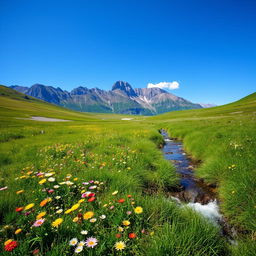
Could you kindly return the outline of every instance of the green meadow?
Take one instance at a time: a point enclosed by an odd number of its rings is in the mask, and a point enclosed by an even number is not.
[[[153,117],[82,113],[55,106],[14,91],[1,85],[0,90],[0,169],[0,255],[168,255],[172,256],[255,255],[256,243],[256,93],[228,105],[207,109],[171,112]],[[170,162],[164,160],[160,147],[163,143],[163,139],[159,132],[161,128],[168,130],[170,136],[181,139],[187,152],[196,160],[200,160],[201,164],[196,170],[196,175],[210,184],[216,184],[221,211],[237,234],[232,245],[221,233],[220,228],[187,207],[182,207],[168,197],[166,192],[178,186],[179,178]],[[71,120],[66,122],[45,122],[29,120],[31,116],[36,116]],[[134,118],[131,120],[121,120],[124,118]]]

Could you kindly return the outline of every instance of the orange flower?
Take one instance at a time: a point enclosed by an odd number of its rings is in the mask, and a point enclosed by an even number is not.
[[[136,234],[134,233],[129,233],[128,237],[131,239],[132,239],[136,238]]]
[[[88,199],[88,202],[92,202],[97,198],[94,197],[92,197]]]
[[[19,207],[14,210],[17,212],[21,212],[23,209],[23,207]]]
[[[118,200],[118,203],[124,203],[125,201],[126,200],[122,198]]]
[[[48,198],[44,199],[44,200],[40,202],[40,206],[42,207],[46,205],[48,202],[52,201],[52,199],[51,198]]]

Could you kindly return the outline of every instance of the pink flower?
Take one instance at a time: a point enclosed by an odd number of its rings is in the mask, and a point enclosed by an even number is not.
[[[33,226],[38,227],[42,225],[44,223],[45,219],[41,218],[43,219],[36,220],[33,225]]]
[[[85,243],[87,247],[93,248],[98,244],[98,240],[95,238],[91,237],[87,239]]]
[[[1,188],[0,187],[0,191],[3,191],[8,189],[8,187],[6,186]]]

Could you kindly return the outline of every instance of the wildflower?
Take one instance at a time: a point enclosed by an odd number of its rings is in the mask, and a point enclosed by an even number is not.
[[[40,206],[43,207],[49,202],[53,200],[51,198],[48,198],[44,199],[44,200],[40,202]]]
[[[92,190],[97,188],[97,186],[90,186],[89,189]]]
[[[102,220],[106,218],[106,215],[102,215],[101,214],[100,219],[102,219]]]
[[[49,177],[53,175],[55,173],[51,172],[49,173],[45,173],[45,177]]]
[[[8,189],[8,186],[7,186],[0,188],[0,191],[3,191]]]
[[[53,221],[51,225],[54,227],[58,228],[58,227],[63,221],[63,219],[61,218],[56,219],[55,221]]]
[[[136,238],[136,234],[134,233],[129,233],[128,236],[131,240],[132,239]]]
[[[127,215],[131,215],[133,213],[131,211],[127,211]]]
[[[71,211],[74,211],[80,207],[80,206],[79,202],[78,204],[76,204],[71,207]]]
[[[50,189],[47,191],[49,194],[54,193],[54,189]]]
[[[83,235],[87,235],[88,233],[88,231],[86,230],[82,230],[80,233]]]
[[[129,194],[129,195],[126,196],[129,198],[131,198],[133,196]]]
[[[125,230],[123,228],[119,226],[118,229],[119,232],[123,232]]]
[[[122,235],[119,233],[118,232],[115,236],[117,237],[115,238],[120,238]]]
[[[92,223],[94,223],[98,220],[95,218],[94,218],[90,219],[91,224]]]
[[[73,218],[73,222],[78,222],[79,218],[78,217],[74,217],[76,218]]]
[[[40,185],[45,183],[47,180],[45,179],[43,179],[38,182]]]
[[[110,206],[109,210],[110,209],[111,210],[113,210],[115,206],[114,205]]]
[[[39,219],[40,219],[46,215],[46,212],[42,212],[40,213],[36,216],[37,221]]]
[[[20,228],[16,230],[15,233],[16,235],[22,232],[22,228],[21,230]]]
[[[115,248],[117,251],[121,251],[121,250],[125,249],[126,245],[123,241],[119,241],[121,242],[116,242],[115,244]]]
[[[118,203],[124,203],[125,201],[126,200],[122,198],[118,200]]]
[[[78,239],[76,238],[74,238],[69,241],[69,245],[74,246],[78,243]]]
[[[129,226],[130,225],[130,221],[129,220],[125,220],[122,222],[124,226]]]
[[[57,189],[61,186],[57,185],[52,186],[56,189]]]
[[[39,219],[35,221],[33,225],[34,227],[38,227],[42,225],[44,223],[45,219],[41,218],[43,219]]]
[[[55,178],[53,177],[51,177],[49,178],[48,179],[49,182],[54,182],[55,180]]]
[[[61,196],[56,196],[55,199],[57,199],[57,200],[61,198]]]
[[[77,245],[79,248],[81,246],[82,248],[85,244],[85,241],[80,241]]]
[[[14,240],[11,241],[6,244],[5,245],[4,250],[7,251],[12,251],[18,246],[18,242],[16,241],[12,241]]]
[[[119,192],[117,190],[113,192],[112,195],[115,195]]]
[[[24,190],[20,190],[15,193],[18,194],[24,193]]]
[[[94,197],[92,197],[87,200],[88,202],[92,202],[97,198]]]
[[[17,212],[21,212],[23,209],[23,207],[18,207],[14,210]]]
[[[143,212],[143,208],[139,206],[135,208],[134,211],[136,214],[141,214]]]
[[[94,216],[94,212],[90,211],[89,211],[87,212],[83,215],[83,217],[86,221],[87,220],[93,217]]]
[[[58,214],[59,214],[63,212],[63,209],[60,209],[55,212]]]
[[[68,213],[72,212],[72,209],[69,209],[65,211],[65,214],[70,214]]]
[[[98,243],[98,240],[95,238],[91,237],[87,239],[85,245],[86,243],[87,248],[88,247],[94,248]]]
[[[27,204],[29,205],[25,206],[24,210],[28,210],[34,207],[35,204],[34,203],[30,203],[32,204]]]
[[[83,250],[83,246],[79,246],[75,249],[75,253],[79,253]]]
[[[33,255],[38,255],[40,251],[39,249],[34,249],[36,250],[33,250],[32,254],[33,252]]]
[[[5,246],[12,242],[14,240],[10,239],[8,240],[4,243]]]

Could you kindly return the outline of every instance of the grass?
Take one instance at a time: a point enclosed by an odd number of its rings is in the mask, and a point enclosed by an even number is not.
[[[98,243],[93,249],[83,245],[82,255],[231,255],[238,255],[240,248],[247,256],[255,249],[253,242],[254,222],[255,218],[253,190],[253,174],[255,139],[253,132],[254,124],[251,102],[255,97],[244,100],[248,103],[240,102],[241,106],[237,108],[237,104],[223,107],[226,118],[219,106],[214,114],[213,110],[182,111],[150,118],[136,117],[130,121],[122,121],[123,115],[111,115],[79,113],[55,106],[43,102],[13,91],[5,87],[1,87],[0,106],[1,130],[0,159],[1,171],[0,188],[9,187],[0,192],[0,247],[1,255],[45,255],[75,255],[75,247],[68,245],[72,237],[82,241],[90,237],[97,237]],[[178,180],[173,166],[164,160],[158,147],[163,141],[157,130],[161,127],[168,128],[172,136],[183,138],[186,148],[196,158],[204,161],[197,174],[212,182],[218,182],[223,212],[235,225],[248,232],[242,239],[237,247],[231,248],[221,235],[220,230],[191,210],[180,207],[165,197],[165,189],[176,185]],[[44,122],[16,119],[31,116],[41,116],[73,120],[70,122]],[[12,253],[4,251],[4,242],[10,238],[19,243]],[[44,223],[39,227],[33,226],[39,212],[46,212]],[[115,248],[116,242],[124,241],[126,247],[120,251]],[[58,218],[64,219],[57,228],[51,225]],[[241,109],[247,113],[240,116],[230,114]],[[91,210],[95,215],[88,219],[84,218],[84,214]],[[51,200],[43,207],[39,203],[50,196]],[[85,198],[85,191],[90,191],[95,194]],[[142,213],[135,213],[136,206],[143,209]],[[247,122],[246,128],[239,126],[240,122]],[[240,196],[238,190],[250,192]],[[27,210],[23,208],[32,203],[33,207]],[[88,230],[88,235],[82,235],[81,230]],[[22,212],[16,212],[17,207],[23,207]],[[19,234],[15,234],[16,229],[23,229]],[[232,193],[234,184],[238,193]],[[145,192],[154,191],[153,196]],[[135,234],[136,238],[131,238],[131,233]],[[122,221],[129,220],[129,225]],[[73,208],[68,214],[64,212]],[[60,209],[64,209],[62,213],[58,213]],[[243,205],[236,206],[240,201]],[[89,221],[96,218],[95,222]]]

